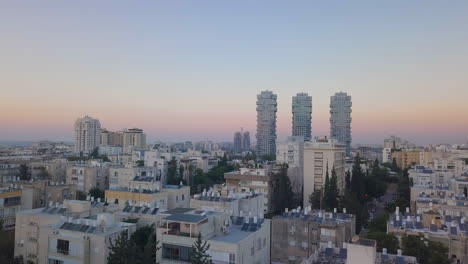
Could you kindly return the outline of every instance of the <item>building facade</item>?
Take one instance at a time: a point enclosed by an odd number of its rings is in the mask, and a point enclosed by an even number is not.
[[[303,137],[305,141],[310,141],[312,137],[311,136],[312,102],[312,96],[310,96],[306,93],[298,93],[297,95],[292,97],[292,136],[299,136]]]
[[[123,132],[123,149],[124,153],[130,153],[134,150],[142,150],[146,149],[146,135],[144,134],[142,129],[137,128],[133,128],[127,130]]]
[[[85,118],[80,118],[76,120],[74,128],[75,132],[75,152],[78,153],[88,154],[94,151],[95,148],[99,146],[100,142],[100,129],[101,125],[98,119],[94,119],[88,116],[83,117]]]
[[[277,101],[277,95],[270,91],[262,91],[257,97],[257,132],[256,136],[257,144],[257,157],[261,158],[265,155],[272,155],[276,153],[276,123]]]
[[[340,143],[335,139],[330,139],[326,137],[317,137],[311,142],[306,142],[304,148],[304,183],[303,202],[304,206],[309,206],[309,197],[315,190],[322,190],[325,183],[326,174],[328,169],[329,177],[331,177],[333,168],[334,169],[337,177],[337,182],[339,190],[342,191],[344,187],[345,169],[345,145]]]
[[[288,176],[290,180],[293,192],[297,195],[302,199],[303,186],[304,180],[304,140],[302,136],[298,136],[296,137],[289,137],[287,142],[279,143],[277,145],[276,156],[276,160],[277,164],[288,164]]]
[[[351,122],[352,120],[351,115],[352,109],[351,111],[352,104],[350,96],[343,92],[339,92],[330,98],[330,137],[337,139],[339,143],[345,144],[346,150],[346,156],[349,157],[351,153],[351,144],[352,140],[351,133]]]

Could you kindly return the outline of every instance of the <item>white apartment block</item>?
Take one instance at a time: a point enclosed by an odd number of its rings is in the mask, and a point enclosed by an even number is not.
[[[449,184],[452,178],[454,178],[454,174],[453,170],[435,170],[421,165],[417,165],[408,171],[409,177],[413,182],[414,185],[421,186],[434,186],[445,185]]]
[[[302,191],[304,179],[303,173],[304,159],[304,140],[302,136],[296,137],[288,137],[288,142],[278,143],[276,149],[276,163],[280,165],[281,164],[288,164],[288,176],[290,180],[293,192],[298,195],[302,195]]]
[[[162,249],[158,252],[157,259],[159,263],[190,263],[190,255],[193,245],[197,238],[198,234],[211,245],[208,253],[212,259],[213,263],[220,263],[233,264],[242,263],[246,264],[263,263],[270,263],[270,220],[257,217],[232,217],[224,213],[191,209],[184,209],[180,209],[167,212],[168,216],[161,220],[161,224],[157,227],[157,237],[159,238]]]
[[[97,166],[94,164],[87,163],[83,164],[79,164],[68,166],[66,172],[66,184],[74,184],[77,186],[77,190],[84,192],[89,192],[92,188],[96,187],[102,190],[106,190],[108,186],[109,176],[109,168],[105,167]]]
[[[3,228],[7,229],[15,227],[15,214],[23,210],[28,210],[33,208],[33,189],[24,188],[20,185],[12,184],[8,187],[0,187],[0,218],[3,222]]]
[[[325,183],[327,167],[330,179],[332,175],[332,169],[336,171],[338,188],[343,191],[345,178],[345,145],[340,143],[335,139],[330,139],[326,137],[316,137],[313,141],[305,143],[304,150],[304,183],[303,202],[304,206],[309,206],[309,196],[316,190],[321,190]]]
[[[88,116],[83,117],[85,118],[80,118],[76,120],[74,128],[75,128],[75,152],[78,153],[88,154],[92,152],[95,148],[99,146],[100,142],[100,129],[101,125],[98,119],[94,119]]]
[[[61,252],[57,251],[57,246],[52,247],[51,245],[57,245],[57,238],[62,237],[69,236],[68,231],[64,230],[61,234],[61,224],[68,222],[79,221],[82,223],[91,223],[86,231],[95,228],[93,232],[97,230],[98,223],[94,220],[84,219],[90,216],[105,212],[111,212],[116,209],[108,206],[103,203],[95,201],[87,201],[67,200],[62,204],[56,204],[50,203],[48,207],[22,211],[17,213],[15,233],[15,256],[23,256],[26,261],[31,261],[35,263],[105,263],[105,260],[92,258],[93,262],[89,257],[95,253],[88,251],[94,250],[96,246],[91,248],[89,244],[85,244],[85,246],[77,251],[77,246],[69,247],[68,256],[66,250]],[[76,241],[94,233],[82,232],[76,235],[76,239],[70,239],[67,241]],[[104,252],[103,243],[97,251]],[[87,250],[88,254],[73,255]],[[49,259],[62,261],[64,262],[49,262]],[[74,245],[74,242],[69,242],[68,245]],[[92,241],[97,241],[94,236]],[[73,254],[69,249],[73,249]],[[104,242],[100,239],[100,243]]]
[[[102,155],[118,155],[122,154],[122,147],[120,146],[109,146],[101,145],[99,148],[99,154]]]
[[[143,132],[143,130],[138,128],[134,128],[130,129],[127,129],[127,130],[123,132],[123,152],[126,153],[130,153],[134,150],[142,150],[146,149],[146,136]]]
[[[257,130],[256,134],[257,146],[257,154],[258,158],[262,158],[263,155],[270,155],[276,153],[276,123],[277,101],[277,95],[270,91],[263,91],[257,95]]]

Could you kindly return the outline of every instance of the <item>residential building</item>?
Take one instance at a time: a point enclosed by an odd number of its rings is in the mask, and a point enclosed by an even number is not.
[[[19,175],[21,163],[15,163],[3,162],[1,163],[0,164],[0,182],[9,182],[17,179],[15,178]]]
[[[257,144],[257,157],[261,158],[265,155],[272,155],[276,153],[276,123],[277,101],[277,95],[270,91],[262,91],[257,97],[257,132],[256,136]]]
[[[241,153],[242,151],[242,135],[240,131],[236,131],[234,135],[234,138],[233,142],[234,150],[235,153]]]
[[[144,134],[142,129],[137,128],[133,128],[127,130],[123,132],[123,152],[126,153],[130,153],[134,150],[142,150],[146,149],[146,135]]]
[[[193,245],[199,235],[210,244],[210,248],[207,253],[211,256],[213,263],[242,263],[246,264],[263,263],[270,263],[270,220],[256,217],[232,217],[226,213],[181,208],[165,212],[168,216],[163,219],[157,229],[157,236],[160,242],[162,248],[157,253],[157,261],[162,264],[169,263],[190,263],[190,257]]]
[[[330,98],[330,137],[337,139],[339,143],[344,144],[346,148],[346,156],[350,158],[351,150],[351,144],[352,140],[351,133],[351,122],[352,120],[351,115],[352,109],[351,111],[352,104],[350,96],[343,92],[339,92]]]
[[[264,196],[261,194],[257,194],[249,192],[236,192],[235,189],[229,190],[225,188],[221,190],[211,190],[207,191],[205,190],[200,194],[196,194],[190,201],[190,208],[198,208],[207,211],[223,212],[232,216],[247,216],[251,215],[258,216],[263,216],[265,211],[264,204]]]
[[[100,142],[100,129],[101,125],[98,119],[94,119],[88,116],[83,117],[85,118],[80,118],[76,120],[74,128],[75,128],[75,152],[78,153],[88,154],[92,152],[95,148],[99,146]]]
[[[436,170],[420,165],[415,165],[412,169],[408,170],[409,177],[412,181],[414,185],[423,186],[433,186],[446,185],[450,182],[453,177],[454,179],[454,174],[453,170]]]
[[[272,181],[273,179],[272,174],[276,172],[271,169],[262,169],[240,168],[240,170],[227,173],[223,174],[226,181],[226,187],[229,189],[235,189],[241,192],[251,192],[261,194],[264,196],[264,203],[265,213],[273,211],[272,204],[272,200],[273,188]]]
[[[242,150],[245,151],[249,151],[251,150],[250,137],[250,133],[248,131],[244,131],[246,132],[243,132],[242,137]]]
[[[405,235],[411,235],[420,236],[430,241],[440,242],[448,248],[448,255],[452,263],[468,263],[468,234],[467,236],[468,225],[465,221],[465,217],[445,215],[433,211],[423,212],[425,213],[420,212],[413,214],[407,210],[406,213],[400,213],[397,206],[395,213],[390,216],[390,219],[387,223],[387,233],[393,233],[400,239]]]
[[[391,254],[387,253],[387,249],[383,247],[382,252],[377,252],[377,241],[368,239],[361,238],[357,236],[352,237],[347,244],[346,242],[343,247],[340,248],[331,246],[322,247],[306,261],[302,263],[305,264],[366,264],[418,264],[416,257],[412,256],[404,256],[402,250],[397,250],[397,254]]]
[[[313,141],[304,143],[304,180],[303,203],[306,206],[310,205],[309,202],[309,197],[315,190],[322,190],[325,183],[327,170],[330,178],[334,168],[337,178],[337,185],[340,191],[344,190],[345,172],[345,145],[340,143],[335,139],[330,139],[324,136],[320,137],[316,137]]]
[[[310,96],[306,93],[298,93],[297,95],[292,97],[292,136],[298,136],[303,137],[305,141],[309,141],[313,138],[311,136],[312,102],[312,96]]]
[[[96,187],[102,190],[108,189],[109,183],[109,168],[105,167],[98,166],[88,163],[78,163],[74,165],[67,166],[66,175],[66,184],[76,184],[78,192],[79,191],[88,193],[92,188]]]
[[[107,155],[105,156],[112,155],[119,155],[123,153],[122,148],[121,146],[102,145],[101,145],[99,148],[99,155]]]
[[[293,136],[288,138],[287,142],[278,143],[276,149],[276,163],[280,165],[281,164],[288,164],[288,169],[287,173],[290,180],[293,192],[297,195],[302,198],[304,179],[304,140],[302,136]]]
[[[101,137],[100,146],[118,146],[122,147],[123,145],[123,131],[113,132],[108,130],[104,128],[102,128],[100,132]]]
[[[404,150],[402,151],[393,152],[392,155],[392,159],[395,159],[398,167],[402,169],[405,169],[417,164],[419,164],[420,158],[420,151],[410,150]]]
[[[15,214],[23,210],[27,210],[32,209],[33,205],[33,190],[25,188],[23,186],[15,184],[10,184],[10,186],[0,187],[0,218],[3,222],[3,228],[8,229],[15,227]]]
[[[333,213],[320,211],[316,210],[312,211],[308,206],[305,210],[287,210],[281,215],[272,218],[272,244],[271,248],[272,252],[271,259],[273,263],[294,263],[299,264],[306,260],[311,256],[318,252],[320,248],[329,245],[330,242],[332,246],[341,247],[355,234],[355,216],[350,214],[333,212]]]
[[[60,182],[65,181],[66,175],[66,168],[68,163],[66,159],[54,159],[56,160],[47,161],[33,162],[29,163],[29,167],[31,171],[31,177],[34,179],[41,179],[50,180],[56,182]]]

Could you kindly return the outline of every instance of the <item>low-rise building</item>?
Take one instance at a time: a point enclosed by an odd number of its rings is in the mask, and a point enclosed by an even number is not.
[[[345,242],[355,235],[355,216],[345,213],[332,213],[320,211],[311,211],[307,208],[302,211],[295,209],[284,213],[280,216],[273,217],[272,222],[272,249],[272,262],[277,263],[301,263],[317,252],[320,248],[330,244],[336,247],[342,247]]]
[[[199,235],[210,244],[210,248],[208,252],[214,263],[270,263],[270,220],[256,217],[232,217],[227,214],[219,212],[205,211],[193,209],[185,209],[179,208],[165,213],[169,214],[163,219],[157,229],[157,236],[162,247],[157,256],[159,263],[190,263],[190,257],[192,246]]]
[[[419,164],[420,160],[420,151],[410,150],[406,150],[405,148],[405,150],[393,152],[392,155],[392,159],[395,159],[396,161],[397,166],[402,169],[405,169],[417,164]]]
[[[190,208],[200,208],[203,210],[210,211],[223,212],[233,216],[242,216],[255,215],[260,216],[264,214],[264,198],[262,194],[248,193],[244,192],[236,193],[233,191],[228,193],[221,191],[208,191],[204,190],[204,192],[200,194],[196,194],[190,201]]]
[[[398,207],[394,214],[392,214],[387,224],[387,233],[393,233],[399,238],[405,235],[412,235],[421,236],[430,241],[440,242],[448,248],[448,256],[453,263],[468,263],[468,225],[465,221],[465,217],[445,215],[433,211],[429,211],[424,213],[419,212],[415,214],[411,214],[408,209],[406,213],[400,213]]]
[[[425,186],[443,185],[447,185],[451,180],[454,176],[453,170],[435,170],[431,168],[421,165],[417,165],[408,171],[409,177],[412,181],[414,185]]]
[[[77,186],[77,190],[79,191],[88,193],[92,188],[96,187],[103,190],[107,189],[109,184],[109,168],[105,167],[97,166],[90,164],[85,163],[79,164],[67,167],[66,178],[66,184],[74,184]]]
[[[273,181],[272,174],[276,172],[271,169],[262,169],[240,168],[240,170],[227,173],[223,174],[226,181],[226,186],[229,190],[233,188],[238,190],[241,192],[251,192],[255,193],[262,194],[264,198],[264,204],[265,212],[270,212],[273,210],[272,205],[272,198],[273,190],[272,179]]]
[[[10,186],[4,187],[0,187],[0,218],[3,222],[3,228],[8,229],[15,227],[15,217],[17,213],[23,210],[27,210],[32,209],[33,205],[33,190],[21,186],[16,184],[10,184]]]
[[[72,219],[82,219],[81,221],[88,221],[83,219],[105,212],[113,212],[117,208],[98,201],[87,201],[65,200],[63,204],[57,204],[50,203],[47,207],[17,212],[15,234],[15,256],[23,256],[27,262],[27,259],[36,263],[49,263],[49,253],[52,253],[50,258],[55,259],[54,248],[49,248],[51,244],[49,240],[53,235],[59,234],[60,230],[54,234],[54,230],[57,230],[56,226]],[[77,262],[80,263],[102,263],[100,262],[88,262]],[[63,263],[71,263],[68,260]]]

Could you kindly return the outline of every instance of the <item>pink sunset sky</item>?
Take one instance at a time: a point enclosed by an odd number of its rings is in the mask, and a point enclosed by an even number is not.
[[[231,141],[235,131],[242,127],[250,132],[254,141],[256,116],[256,94],[263,90],[270,90],[278,94],[278,139],[283,140],[291,133],[291,97],[299,92],[306,92],[313,97],[312,135],[316,136],[329,134],[329,98],[334,92],[344,91],[351,95],[353,103],[352,128],[353,143],[381,143],[386,136],[393,134],[420,144],[437,143],[464,143],[468,140],[468,4],[462,2],[451,5],[429,1],[408,4],[402,9],[387,6],[323,3],[299,2],[289,6],[284,2],[269,1],[264,3],[211,1],[187,4],[142,2],[138,5],[111,2],[105,3],[84,2],[29,3],[10,1],[0,8],[0,88],[1,92],[0,117],[0,140],[73,140],[73,124],[76,119],[87,114],[100,120],[103,127],[113,130],[135,127],[143,128],[149,140],[196,140]]]

